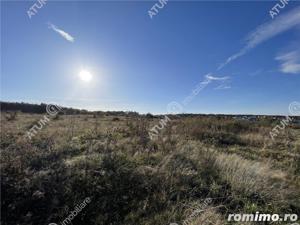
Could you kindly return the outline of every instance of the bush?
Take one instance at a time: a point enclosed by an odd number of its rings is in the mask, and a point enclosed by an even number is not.
[[[11,111],[13,112],[6,112],[5,117],[7,121],[12,121],[16,120],[17,116],[17,112],[15,111]]]

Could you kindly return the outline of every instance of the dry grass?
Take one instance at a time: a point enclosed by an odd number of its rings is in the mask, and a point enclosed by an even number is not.
[[[222,216],[216,212],[217,211],[212,208],[209,208],[202,213],[189,225],[224,225],[226,222]]]
[[[217,168],[221,171],[222,176],[231,186],[234,190],[240,193],[249,195],[254,194],[258,194],[262,195],[271,199],[275,199],[281,201],[287,201],[289,196],[295,193],[291,193],[292,188],[290,187],[287,179],[287,175],[283,171],[271,169],[271,167],[268,162],[261,163],[256,161],[252,161],[244,159],[234,154],[229,155],[225,154],[219,154],[217,158],[215,163]]]
[[[295,213],[300,212],[299,189],[299,178],[300,130],[288,126],[287,131],[274,142],[268,139],[268,131],[272,129],[272,124],[263,122],[236,121],[230,118],[222,119],[211,117],[187,118],[174,118],[162,132],[157,140],[151,140],[148,135],[149,129],[160,120],[156,118],[122,117],[83,115],[62,115],[49,123],[31,140],[24,138],[25,132],[43,116],[19,113],[15,120],[7,120],[1,114],[1,170],[3,179],[1,181],[3,195],[2,206],[3,224],[35,225],[59,221],[67,215],[59,209],[71,208],[87,196],[91,196],[92,202],[73,222],[73,224],[124,225],[142,224],[147,225],[169,224],[173,221],[181,222],[189,216],[182,206],[208,198],[214,199],[207,209],[201,213],[192,221],[191,225],[206,224],[225,224],[228,213],[246,212],[251,214],[257,210],[264,212]]]

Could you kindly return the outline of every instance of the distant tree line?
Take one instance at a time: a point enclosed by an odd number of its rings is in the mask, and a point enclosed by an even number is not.
[[[25,113],[31,113],[42,114],[46,113],[46,110],[47,104],[43,103],[39,104],[33,104],[21,102],[22,103],[14,102],[6,102],[0,101],[0,110],[4,112],[7,111],[17,111]],[[130,116],[132,117],[137,116],[135,117],[140,116],[139,113],[130,111],[126,112],[122,111],[106,111],[108,112],[100,111],[93,111],[93,112],[82,109],[77,109],[66,107],[59,106],[62,110],[61,109],[60,114],[87,114],[101,116],[107,115],[110,116]]]
[[[1,101],[0,103],[1,107],[1,111],[19,111],[25,113],[32,113],[41,114],[46,113],[46,110],[47,104],[43,103],[39,104],[32,104],[21,102],[22,103],[14,102],[3,102]],[[75,114],[79,113],[84,114],[89,113],[87,112],[89,111],[70,108],[60,107],[63,109],[61,110],[63,113],[70,114]]]
[[[164,115],[154,115],[150,113],[144,114],[139,114],[138,112],[130,111],[90,111],[82,109],[77,109],[66,107],[59,106],[62,110],[58,113],[63,114],[87,114],[97,116],[112,116],[119,117],[117,116],[138,117],[143,117],[149,119],[160,118],[164,118]],[[25,113],[31,113],[42,114],[46,113],[46,108],[47,104],[43,103],[39,104],[33,104],[21,102],[22,103],[14,102],[8,102],[0,101],[0,111],[10,111],[12,112],[17,111]],[[185,113],[183,114],[175,114],[177,115],[172,114],[167,116],[171,119],[181,118],[204,117],[212,117],[220,119],[232,118],[239,119],[252,120],[267,119],[280,119],[286,116],[276,116],[254,115],[242,115],[208,114],[201,114]],[[299,121],[300,117],[293,116],[293,118]]]

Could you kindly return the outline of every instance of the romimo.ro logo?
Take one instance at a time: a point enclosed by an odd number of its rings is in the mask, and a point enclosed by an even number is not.
[[[285,214],[282,216],[281,216],[278,214],[261,214],[258,212],[254,213],[256,214],[229,214],[228,217],[228,221],[234,221],[238,222],[243,221],[243,222],[252,221],[250,222],[257,221],[280,221],[287,221],[296,222],[298,219],[298,215],[296,214]],[[298,223],[294,223],[290,225],[299,225]]]

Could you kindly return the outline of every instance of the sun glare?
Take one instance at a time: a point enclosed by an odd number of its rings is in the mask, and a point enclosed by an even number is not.
[[[80,79],[85,82],[88,82],[92,80],[92,75],[89,71],[85,70],[81,70],[83,71],[80,71],[79,76]]]

